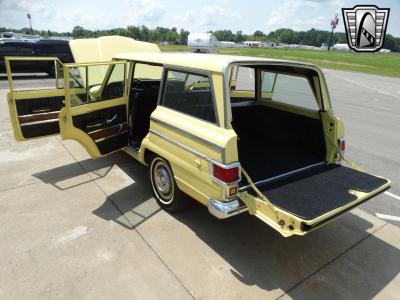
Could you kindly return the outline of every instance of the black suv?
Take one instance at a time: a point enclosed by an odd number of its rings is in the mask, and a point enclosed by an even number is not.
[[[32,40],[2,39],[0,42],[0,73],[6,73],[4,59],[5,56],[26,56],[39,57],[50,56],[59,58],[61,62],[66,63],[74,62],[72,54],[69,46],[69,42],[65,40],[39,39]],[[54,64],[47,62],[35,62],[13,62],[11,67],[13,73],[17,72],[22,73],[28,73],[41,72],[46,73],[53,77],[55,72]]]

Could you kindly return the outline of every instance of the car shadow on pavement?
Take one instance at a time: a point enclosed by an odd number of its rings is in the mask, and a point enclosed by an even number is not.
[[[204,242],[210,247],[231,266],[231,273],[239,282],[251,286],[255,285],[262,289],[269,291],[279,289],[295,299],[372,299],[400,273],[400,250],[366,231],[372,227],[371,223],[351,213],[344,216],[319,230],[302,237],[298,236],[284,238],[278,233],[256,218],[248,214],[243,214],[230,219],[220,220],[213,218],[201,204],[195,204],[190,211],[173,216],[187,226]]]
[[[34,174],[33,176],[48,184],[52,185],[58,189],[63,191],[87,184],[96,184],[99,189],[106,195],[106,199],[102,205],[92,212],[99,217],[108,221],[111,220],[131,230],[161,210],[157,204],[153,196],[147,177],[147,168],[131,158],[130,156],[122,152],[117,152],[113,154],[96,159],[88,159],[80,161]],[[121,177],[126,177],[121,183]]]
[[[251,286],[255,285],[266,291],[280,290],[289,294],[291,298],[306,299],[337,299],[347,298],[370,299],[377,295],[400,273],[400,250],[388,243],[367,232],[374,225],[355,214],[349,213],[332,223],[303,237],[282,238],[278,233],[256,218],[246,213],[227,220],[219,220],[210,215],[205,207],[194,201],[192,205],[184,212],[172,215],[177,221],[193,232],[220,257],[224,259],[230,267],[231,281]],[[79,184],[96,184],[106,195],[106,200],[92,212],[104,220],[113,221],[128,229],[133,229],[161,211],[153,197],[150,185],[147,178],[147,168],[138,163],[125,153],[120,152],[94,160],[88,159],[36,174],[34,176],[63,190],[75,187]],[[120,184],[121,173],[113,174],[116,165],[128,179],[124,184]],[[172,230],[163,230],[164,234],[171,234],[170,240],[176,239]],[[60,187],[60,182],[70,182],[70,187]],[[193,262],[193,272],[197,272],[197,264]],[[185,249],[185,253],[192,253],[195,249]],[[80,178],[77,184],[74,179]],[[87,173],[91,174],[89,179]]]

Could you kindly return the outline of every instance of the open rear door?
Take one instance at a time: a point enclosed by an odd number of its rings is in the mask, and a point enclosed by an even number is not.
[[[81,144],[93,158],[108,154],[112,152],[123,148],[128,145],[128,131],[127,114],[128,108],[127,61],[116,61],[114,62],[84,64],[66,64],[64,68],[66,105],[60,115],[60,121],[61,135],[63,139],[71,139],[75,140]]]
[[[337,164],[323,164],[307,170],[286,176],[272,179],[256,186],[251,183],[246,190],[240,191],[239,196],[246,204],[250,213],[255,215],[285,236],[298,235],[303,235],[328,223],[349,210],[389,188],[391,184],[389,180],[354,169]],[[252,181],[246,174],[248,183]]]
[[[59,114],[63,106],[64,100],[64,85],[62,68],[62,64],[56,57],[42,57],[38,58],[28,57],[6,57],[5,61],[9,86],[9,91],[7,95],[10,116],[16,141],[23,141],[58,134],[60,133],[59,120]],[[30,70],[31,69],[41,73],[31,74],[19,74],[16,76],[13,72],[14,68],[23,68],[28,65]],[[21,79],[27,79],[27,76],[31,85],[27,85],[27,80],[24,80],[24,86],[21,85]],[[46,71],[55,74],[54,78],[47,77]]]

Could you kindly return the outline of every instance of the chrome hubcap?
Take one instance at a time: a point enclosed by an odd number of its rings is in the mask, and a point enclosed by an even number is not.
[[[161,202],[165,204],[170,204],[173,199],[173,191],[174,191],[172,175],[169,169],[162,160],[155,162],[153,169],[153,186],[158,197]]]
[[[168,194],[171,188],[171,185],[169,175],[167,171],[163,168],[162,169],[161,167],[156,170],[155,179],[155,183],[158,191],[163,194]]]

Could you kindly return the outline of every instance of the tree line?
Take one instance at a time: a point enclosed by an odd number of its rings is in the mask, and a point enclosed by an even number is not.
[[[242,30],[234,33],[230,30],[218,30],[213,32],[217,39],[221,41],[232,41],[237,42],[250,41],[270,41],[279,43],[294,44],[299,44],[311,46],[320,47],[323,43],[328,44],[331,33],[330,31],[318,30],[313,28],[307,31],[295,31],[291,29],[281,28],[267,34],[259,30],[256,31],[252,34],[243,34]],[[383,48],[393,51],[400,52],[400,39],[389,34],[386,34]],[[339,43],[347,44],[347,38],[345,32],[335,32],[332,37],[331,45]]]
[[[141,26],[128,26],[125,28],[119,28],[99,30],[92,30],[86,29],[81,26],[75,26],[71,32],[59,32],[47,30],[34,30],[33,33],[45,37],[60,36],[76,38],[87,38],[104,36],[109,35],[117,35],[130,37],[138,40],[152,42],[156,43],[167,42],[175,44],[186,44],[187,39],[190,32],[183,29],[178,30],[175,26],[171,28],[157,27],[152,29],[143,25]],[[320,47],[323,43],[328,44],[330,36],[330,31],[318,30],[313,28],[307,31],[295,31],[291,29],[283,28],[272,31],[267,34],[260,30],[256,30],[253,34],[245,34],[241,31],[233,32],[230,30],[216,30],[213,33],[219,41],[231,41],[239,43],[246,41],[270,41],[278,43],[299,44]],[[384,48],[394,51],[400,52],[400,38],[386,34]],[[335,32],[332,37],[332,45],[339,43],[347,43],[346,35],[342,32]],[[30,28],[23,28],[18,30],[0,27],[0,32],[11,31],[13,32],[30,33]]]

